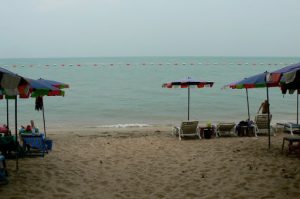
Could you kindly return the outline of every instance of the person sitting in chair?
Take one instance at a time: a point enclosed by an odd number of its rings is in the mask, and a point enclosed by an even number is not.
[[[30,124],[32,133],[38,133],[38,129],[35,127],[34,122],[32,119],[30,122],[31,126]]]
[[[263,102],[262,103],[259,108],[257,113],[261,112],[259,111],[262,110],[261,114],[262,113],[263,114],[267,114],[269,111],[269,105],[268,100],[266,100]]]
[[[21,126],[20,133],[34,133],[32,134],[36,133],[40,133],[39,132],[38,128],[36,128],[33,120],[30,120],[30,125],[25,126],[27,127]]]

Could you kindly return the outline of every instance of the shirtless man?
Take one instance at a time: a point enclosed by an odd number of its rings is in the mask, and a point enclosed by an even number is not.
[[[257,113],[259,113],[260,110],[262,110],[262,114],[267,114],[269,110],[269,104],[267,100],[266,99],[263,103],[262,101],[261,107],[260,105],[259,109]]]

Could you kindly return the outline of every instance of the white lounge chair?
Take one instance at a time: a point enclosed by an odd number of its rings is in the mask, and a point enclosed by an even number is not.
[[[173,133],[174,135],[178,135],[180,140],[184,137],[199,137],[197,138],[201,139],[200,133],[198,127],[198,121],[185,121],[187,122],[182,122],[180,127],[174,127],[173,129]]]
[[[259,114],[255,116],[255,124],[256,134],[259,135],[259,134],[262,135],[267,135],[268,133],[268,129],[272,119],[272,115],[270,113],[269,120],[269,124],[268,121],[268,114]],[[270,126],[270,133],[271,135],[275,135],[274,127]]]
[[[222,122],[217,124],[217,135],[218,137],[225,136],[229,136],[234,135],[232,136],[237,136],[235,130],[236,124],[233,122]]]

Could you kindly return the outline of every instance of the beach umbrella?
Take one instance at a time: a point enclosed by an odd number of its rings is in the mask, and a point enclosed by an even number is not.
[[[27,78],[28,83],[29,81],[29,87],[30,93],[29,95],[19,96],[22,98],[28,98],[29,96],[34,97],[36,98],[35,105],[35,110],[42,110],[43,116],[43,121],[45,137],[46,137],[46,133],[45,116],[44,105],[43,100],[43,96],[64,96],[65,92],[59,88],[67,88],[70,86],[69,85],[64,83],[55,81],[53,80],[49,80],[41,79],[35,80]]]
[[[1,96],[5,95],[7,99],[15,99],[15,130],[16,146],[18,146],[18,142],[17,123],[17,95],[20,94],[27,94],[28,92],[28,83],[26,79],[21,76],[10,71],[0,67],[0,89],[1,93],[0,94]],[[18,152],[16,152],[16,168],[18,171]],[[8,107],[7,109],[7,117],[8,119]],[[9,124],[7,119],[7,125]],[[7,100],[7,105],[8,105],[8,101]]]
[[[271,87],[278,87],[279,85],[278,83],[274,82],[267,82],[267,79],[269,74],[267,71],[265,72],[248,77],[245,78],[241,80],[233,82],[224,86],[223,88],[240,89],[245,89],[246,91],[247,102],[248,118],[248,122],[250,119],[249,104],[248,93],[248,89],[257,88],[266,88],[267,99],[267,103],[270,104],[269,101],[269,93],[268,88]],[[269,149],[270,147],[270,111],[268,108],[268,118],[269,124],[268,128],[269,144]]]
[[[299,124],[299,99],[300,79],[300,63],[296,63],[271,72],[269,76],[267,81],[270,83],[276,83],[280,85],[282,93],[285,94],[286,94],[287,91],[292,94],[296,89],[297,91],[297,124]]]
[[[267,71],[265,72],[248,77],[245,78],[241,80],[233,82],[224,86],[223,89],[227,88],[236,89],[245,89],[246,93],[247,105],[248,116],[248,120],[250,120],[249,102],[248,93],[248,89],[257,88],[267,88],[267,94],[268,92],[268,87],[275,87],[279,85],[276,83],[267,83],[266,80],[268,73]],[[268,99],[268,96],[267,97]]]
[[[201,80],[192,79],[191,77],[187,77],[187,78],[171,82],[165,83],[161,86],[164,88],[187,88],[188,90],[188,121],[190,117],[190,88],[197,88],[212,87],[214,83],[214,82],[203,81]]]

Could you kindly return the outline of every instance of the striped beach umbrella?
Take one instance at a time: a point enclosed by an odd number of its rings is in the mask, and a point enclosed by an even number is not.
[[[42,110],[43,117],[43,121],[45,137],[46,137],[46,131],[45,116],[45,112],[43,100],[43,96],[64,96],[65,92],[61,89],[64,88],[69,88],[69,85],[64,83],[52,80],[46,80],[41,78],[37,80],[29,79],[28,79],[30,87],[30,96],[36,98],[35,107],[36,110]]]
[[[266,88],[267,100],[268,105],[270,104],[269,101],[269,93],[268,88],[271,87],[277,87],[280,85],[276,82],[267,82],[267,79],[269,75],[269,74],[267,71],[262,73],[248,77],[238,81],[226,85],[222,88],[241,89],[245,89],[246,91],[247,102],[248,118],[248,122],[250,119],[249,104],[248,93],[248,89],[257,88]],[[269,124],[268,128],[269,142],[269,149],[270,147],[270,111],[268,107],[268,118]]]
[[[248,116],[248,120],[250,120],[249,102],[248,93],[248,89],[257,88],[266,88],[267,90],[267,99],[269,103],[268,94],[268,88],[271,87],[275,87],[279,86],[278,83],[272,82],[272,83],[267,82],[266,79],[268,77],[269,73],[267,71],[262,73],[248,77],[245,78],[241,80],[233,82],[224,86],[223,89],[227,88],[236,89],[244,89],[246,90],[247,106]]]
[[[293,93],[296,89],[297,91],[297,124],[299,124],[299,100],[300,80],[300,63],[295,63],[297,64],[290,65],[274,71],[270,73],[270,74],[267,81],[274,84],[276,83],[280,85],[282,93],[285,94],[289,89],[290,93]]]
[[[29,84],[26,79],[21,76],[10,71],[0,67],[0,92],[1,96],[0,98],[3,98],[3,95],[8,96],[13,99],[15,99],[15,130],[16,146],[18,146],[18,141],[17,122],[17,95],[22,94],[27,94],[29,90],[28,88],[28,84]],[[9,114],[8,107],[8,98],[6,98],[7,108],[7,126],[9,129],[9,117],[8,112]],[[16,152],[16,168],[18,171],[18,152]]]
[[[19,94],[27,93],[28,91],[28,82],[21,76],[10,71],[0,67],[0,88],[2,96],[4,94],[10,96],[15,96]]]
[[[188,90],[188,119],[189,121],[190,111],[190,88],[197,88],[212,87],[214,83],[215,82],[211,82],[199,80],[194,79],[190,77],[187,77],[187,78],[171,82],[165,83],[161,86],[164,88],[187,88]]]
[[[23,94],[20,94],[19,98],[25,98],[43,96],[64,96],[64,91],[58,88],[46,83],[42,81],[32,79],[28,78],[24,78],[29,82],[29,92],[27,95]]]

